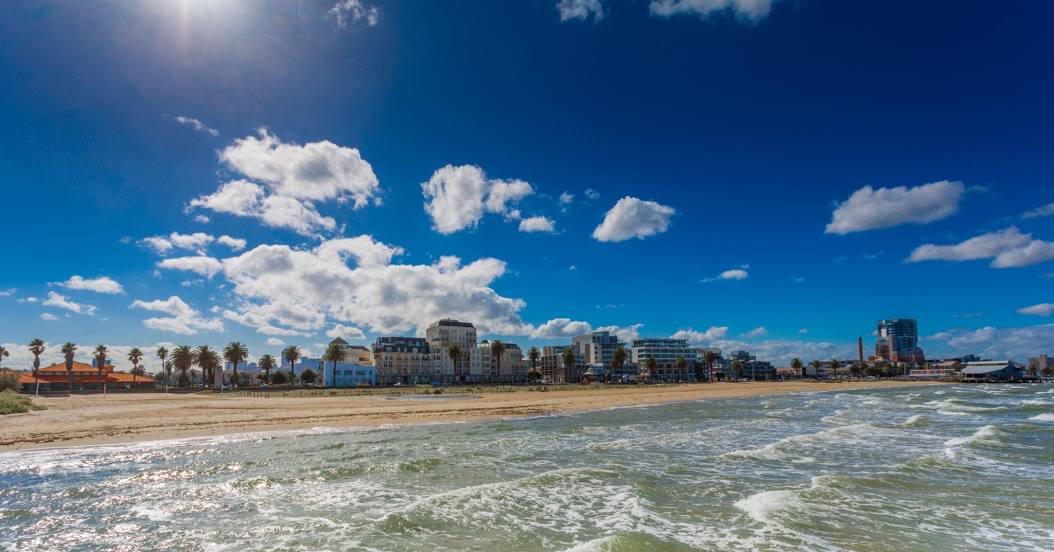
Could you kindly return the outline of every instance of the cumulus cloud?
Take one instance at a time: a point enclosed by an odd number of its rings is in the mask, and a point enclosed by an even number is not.
[[[79,314],[86,314],[93,317],[97,308],[93,305],[81,304],[71,300],[65,296],[53,291],[49,291],[45,300],[41,304],[44,306],[48,306],[62,309]]]
[[[640,332],[639,331],[644,325],[639,323],[626,326],[621,326],[613,325],[597,327],[594,331],[607,331],[617,336],[621,342],[628,344],[626,345],[631,347],[633,340],[640,338]]]
[[[141,239],[140,243],[151,249],[156,253],[160,255],[166,254],[175,248],[203,253],[207,247],[217,239],[213,236],[207,233],[199,232],[188,234],[181,234],[177,232],[173,232],[167,236],[152,236]]]
[[[540,339],[570,337],[582,335],[592,331],[592,327],[590,323],[583,321],[577,321],[566,318],[556,318],[548,321],[536,327],[531,334],[531,338]]]
[[[768,334],[768,330],[764,326],[760,326],[745,333],[744,336],[751,338],[761,337]]]
[[[421,184],[425,201],[424,208],[433,220],[433,229],[443,234],[449,234],[468,228],[475,228],[485,213],[501,214],[513,219],[519,218],[518,211],[512,211],[510,206],[534,192],[533,187],[525,181],[488,179],[482,168],[474,165],[448,165],[436,170],[428,181]]]
[[[53,321],[57,320],[57,316],[53,314],[45,312],[40,315],[40,318],[45,321]]]
[[[219,132],[215,129],[209,127],[197,118],[181,116],[177,116],[172,118],[180,125],[189,126],[195,130],[200,132],[204,132],[215,137],[219,135]]]
[[[601,0],[559,0],[556,6],[560,16],[560,21],[579,20],[585,21],[591,18],[595,21],[601,20],[605,14],[604,6]]]
[[[594,239],[604,242],[619,242],[635,238],[642,239],[667,231],[671,219],[676,212],[672,207],[662,205],[656,202],[643,200],[629,196],[620,199],[605,215],[603,222],[595,228],[592,235]]]
[[[222,321],[218,319],[208,319],[177,296],[171,296],[167,299],[150,301],[135,300],[129,307],[165,314],[167,317],[154,317],[143,320],[143,325],[152,329],[185,335],[192,335],[202,331],[223,332],[224,328]]]
[[[562,205],[568,205],[572,203],[574,199],[574,195],[566,191],[561,193],[558,199],[558,203]]]
[[[1020,314],[1033,315],[1045,317],[1054,314],[1054,303],[1042,303],[1020,308],[1016,310]]]
[[[183,257],[164,259],[158,262],[157,267],[164,269],[192,272],[210,278],[222,270],[222,263],[216,258],[205,256],[190,256],[188,257]]]
[[[726,326],[711,326],[704,332],[700,332],[690,328],[678,330],[670,338],[687,340],[690,344],[698,346],[709,346],[710,344],[726,337],[730,328]]]
[[[0,297],[5,297],[10,296],[17,292],[17,289],[13,288],[10,288],[6,289],[0,290]]]
[[[1041,207],[1028,211],[1022,214],[1022,218],[1026,218],[1027,219],[1047,216],[1054,215],[1054,203],[1050,203]]]
[[[55,284],[71,290],[84,290],[107,294],[118,294],[123,292],[123,288],[120,283],[106,276],[86,279],[78,275],[73,275],[66,281]]]
[[[584,194],[588,200],[597,200],[600,196],[599,192],[591,188],[587,188],[584,192]]]
[[[837,206],[833,213],[831,222],[826,226],[825,232],[831,234],[846,234],[854,232],[886,228],[908,223],[924,224],[947,218],[958,211],[960,201],[966,187],[960,182],[951,181],[939,181],[909,188],[905,186],[875,189],[870,186],[865,186],[855,191],[848,199]]]
[[[722,13],[731,13],[743,21],[755,22],[769,15],[773,4],[777,0],[653,0],[649,5],[650,14],[657,17],[670,17],[678,15],[693,15],[703,19]]]
[[[1034,265],[1054,258],[1054,243],[1033,239],[1031,233],[1022,233],[1014,226],[1001,230],[980,235],[957,244],[949,245],[924,244],[914,249],[906,262],[914,262],[938,260],[955,261],[963,261],[993,258],[991,266],[995,268],[1008,268]]]
[[[364,332],[359,328],[352,326],[346,326],[342,324],[336,324],[333,328],[326,332],[326,336],[333,338],[339,337],[346,340],[351,339],[361,340],[366,339]]]
[[[941,332],[927,338],[925,346],[928,352],[933,348],[946,355],[974,354],[995,359],[1013,359],[1023,362],[1029,357],[1048,350],[1050,344],[1054,342],[1054,323],[1028,327],[1004,328],[988,326],[977,329],[954,329]]]
[[[749,268],[749,265],[742,265],[741,267],[732,269],[726,270],[714,277],[702,279],[702,281],[708,283],[723,280],[743,280],[748,278],[749,274],[746,269]]]
[[[327,13],[336,20],[338,26],[342,28],[346,27],[350,24],[364,19],[369,26],[375,26],[379,21],[380,9],[375,5],[370,5],[360,0],[339,0]]]
[[[271,337],[266,340],[267,345],[272,346],[284,346],[285,342],[279,338]]]
[[[370,164],[363,159],[358,149],[340,146],[326,140],[304,144],[285,143],[261,128],[258,135],[238,139],[220,152],[220,159],[230,168],[248,178],[228,181],[212,194],[204,195],[189,201],[188,209],[203,208],[236,216],[257,218],[267,226],[289,229],[300,234],[310,236],[322,231],[332,231],[337,226],[334,219],[320,214],[315,206],[317,202],[351,203],[356,210],[379,201],[379,182]]]
[[[539,232],[546,232],[551,233],[555,231],[555,226],[552,220],[544,216],[534,216],[520,220],[519,231],[528,233]]]
[[[228,235],[221,235],[216,241],[218,244],[226,246],[235,251],[239,251],[245,249],[247,242],[245,239],[238,238],[234,238]]]

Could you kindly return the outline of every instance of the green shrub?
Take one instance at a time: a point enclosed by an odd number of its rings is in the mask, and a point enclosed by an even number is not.
[[[8,389],[0,392],[0,415],[23,413],[33,410],[43,409],[44,407],[33,405],[30,397],[19,394]]]
[[[12,370],[2,369],[0,372],[0,391],[6,390],[19,391],[19,373]]]

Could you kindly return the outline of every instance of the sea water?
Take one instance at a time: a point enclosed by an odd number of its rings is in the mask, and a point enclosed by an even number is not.
[[[1047,386],[941,386],[840,392],[834,383],[831,392],[703,401],[519,420],[358,430],[321,429],[108,446],[28,451],[0,455],[0,550],[422,550],[577,550],[817,550],[1054,551],[1054,388]]]

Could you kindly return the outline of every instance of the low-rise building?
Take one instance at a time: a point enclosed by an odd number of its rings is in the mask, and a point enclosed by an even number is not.
[[[440,379],[442,367],[438,361],[438,354],[434,356],[426,339],[413,337],[387,336],[376,338],[372,350],[372,354],[376,371],[376,384],[381,385],[431,383]]]
[[[1024,380],[1025,374],[1023,367],[1010,360],[1002,360],[998,361],[980,361],[967,363],[961,372],[963,383],[994,383],[1019,382]]]
[[[67,371],[65,363],[57,363],[39,369],[35,378],[32,372],[19,372],[19,384],[24,392],[34,392],[39,381],[41,392],[55,392],[60,391],[67,392],[71,389],[69,383],[72,377],[72,390],[102,390],[104,383],[109,389],[154,387],[155,381],[151,376],[134,374],[116,371],[111,364],[106,364],[100,372],[95,366],[74,360],[71,366],[72,370]]]
[[[695,379],[693,363],[697,360],[695,351],[688,346],[687,340],[670,338],[644,338],[633,340],[631,359],[640,369],[642,374],[648,371],[647,367],[649,359],[654,359],[656,366],[654,373],[649,373],[648,378],[657,381],[689,381]],[[683,366],[678,366],[679,358],[686,361]]]

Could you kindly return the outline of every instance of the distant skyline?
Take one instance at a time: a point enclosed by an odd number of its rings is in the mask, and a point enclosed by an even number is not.
[[[1036,3],[655,0],[636,3],[590,0],[460,3],[350,0],[231,2],[160,0],[153,2],[12,2],[0,18],[0,115],[8,131],[0,137],[5,261],[0,283],[0,342],[12,352],[2,366],[26,368],[30,338],[46,339],[52,362],[62,341],[78,342],[82,361],[98,343],[108,344],[119,367],[132,345],[146,350],[150,369],[156,344],[247,343],[254,357],[295,343],[317,356],[334,336],[365,345],[380,335],[418,335],[440,317],[476,323],[482,340],[498,338],[527,347],[564,342],[589,330],[608,329],[623,337],[684,337],[694,346],[749,350],[764,360],[855,358],[858,335],[872,351],[877,319],[916,318],[926,356],[978,355],[1022,359],[1054,345],[1054,110],[1053,5]]]

